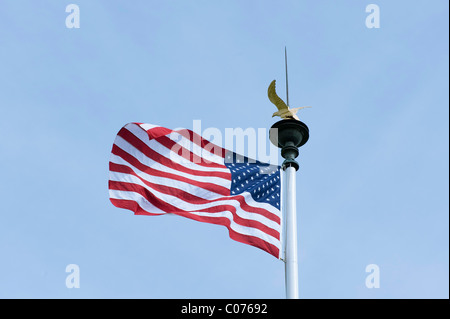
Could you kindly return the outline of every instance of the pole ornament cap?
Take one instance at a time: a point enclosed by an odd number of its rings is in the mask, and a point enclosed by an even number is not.
[[[269,132],[269,138],[272,143],[273,144],[281,149],[281,156],[286,159],[283,164],[283,168],[291,166],[295,167],[298,171],[298,164],[295,160],[299,153],[298,148],[305,144],[309,138],[309,130],[306,124],[300,121],[292,119],[284,119],[273,124]]]

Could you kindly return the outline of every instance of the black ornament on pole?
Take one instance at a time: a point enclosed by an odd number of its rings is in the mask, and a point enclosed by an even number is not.
[[[283,170],[290,166],[294,167],[297,171],[299,169],[299,165],[295,159],[299,155],[298,149],[308,141],[309,137],[309,130],[306,124],[300,121],[293,119],[284,119],[273,124],[269,132],[269,139],[273,144],[281,149],[281,155],[285,160],[282,165]]]

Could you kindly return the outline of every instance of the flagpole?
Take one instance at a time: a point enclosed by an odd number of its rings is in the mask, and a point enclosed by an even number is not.
[[[285,159],[282,165],[286,182],[285,196],[283,206],[285,209],[285,221],[286,225],[285,244],[285,257],[284,259],[285,265],[286,299],[298,299],[299,295],[298,284],[298,252],[296,198],[296,172],[299,168],[299,164],[295,159],[299,155],[298,148],[306,143],[309,138],[309,129],[303,122],[292,119],[285,119],[275,123],[271,128],[269,133],[271,142],[281,149],[281,155]]]
[[[284,168],[285,172],[286,186],[286,200],[285,204],[286,220],[286,236],[285,269],[286,293],[286,299],[298,299],[298,260],[297,237],[296,199],[296,170],[294,166],[289,166]]]

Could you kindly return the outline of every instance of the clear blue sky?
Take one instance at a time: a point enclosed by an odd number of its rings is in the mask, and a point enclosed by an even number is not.
[[[230,240],[226,228],[181,218],[137,216],[113,206],[107,197],[108,163],[114,136],[123,125],[131,121],[192,129],[192,120],[201,120],[203,128],[268,128],[276,121],[270,117],[274,109],[266,95],[268,83],[277,78],[280,96],[284,97],[284,45],[288,46],[290,106],[313,105],[300,115],[310,129],[311,139],[301,150],[297,186],[300,288],[300,298],[449,298],[449,84],[448,1],[269,1],[29,1],[1,0],[0,5],[0,164],[2,168],[0,187],[0,298],[284,298],[284,264],[261,250]],[[67,29],[65,7],[72,2],[80,6],[80,29]],[[367,29],[365,7],[372,2],[380,7],[380,29]],[[367,289],[365,283],[367,264],[377,264],[380,269],[380,289]],[[67,264],[80,266],[80,289],[67,289],[65,284]]]

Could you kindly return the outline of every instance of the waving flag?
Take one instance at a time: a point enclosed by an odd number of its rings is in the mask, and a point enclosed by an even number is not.
[[[222,148],[202,138],[190,130],[172,130],[154,125],[138,123],[129,123],[122,128],[117,135],[113,145],[109,166],[109,194],[112,204],[120,208],[128,209],[139,215],[161,215],[170,213],[203,222],[227,226],[230,238],[259,248],[280,259],[280,244],[281,223],[280,202],[281,184],[280,167],[261,163]]]

